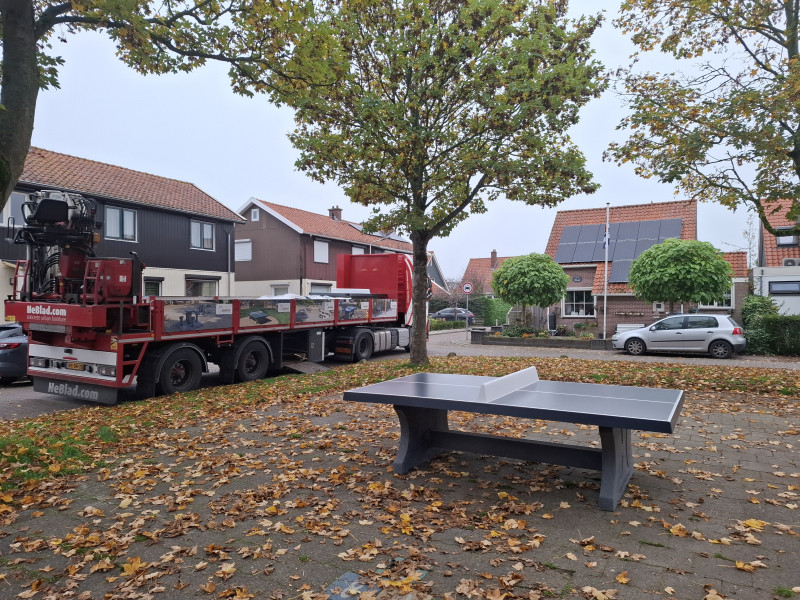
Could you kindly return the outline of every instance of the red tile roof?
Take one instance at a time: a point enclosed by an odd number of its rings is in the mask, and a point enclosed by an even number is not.
[[[762,225],[761,229],[762,239],[762,249],[761,266],[768,267],[779,267],[783,266],[783,258],[800,258],[800,247],[796,246],[778,246],[776,237],[772,234],[766,231]],[[768,209],[768,220],[773,227],[792,226],[796,224],[785,217],[792,204],[792,200],[787,199],[776,203]]]
[[[514,257],[497,257],[494,270],[491,265],[492,259],[488,257],[486,258],[471,258],[468,263],[462,281],[472,283],[475,289],[475,293],[492,294],[491,282],[494,271],[506,260]]]
[[[391,239],[380,234],[369,234],[361,231],[355,227],[356,223],[344,220],[335,220],[328,216],[274,203],[252,198],[250,202],[255,202],[276,213],[299,228],[303,233],[322,236],[330,238],[359,244],[370,245],[385,249],[407,253],[412,253],[412,243]]]
[[[739,251],[735,252],[727,252],[723,253],[723,257],[732,267],[733,274],[732,276],[736,278],[746,278],[749,274],[749,270],[747,260],[747,253],[743,251]]]
[[[228,221],[244,222],[240,216],[192,184],[90,160],[32,147],[28,154],[20,183],[46,189],[58,189],[106,199],[114,199],[152,207],[215,218]]]
[[[680,201],[617,206],[610,207],[609,212],[610,222],[614,223],[669,219],[678,218],[682,219],[682,226],[681,239],[689,239],[693,240],[697,238],[697,202],[693,200]],[[564,227],[577,225],[606,224],[606,208],[601,208],[563,211],[558,210],[545,252],[552,257],[555,256]]]

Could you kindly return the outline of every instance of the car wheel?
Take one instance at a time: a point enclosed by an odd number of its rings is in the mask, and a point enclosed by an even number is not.
[[[732,346],[727,342],[723,340],[716,340],[711,343],[709,347],[709,352],[713,358],[723,359],[727,359],[732,355],[733,351]]]
[[[637,338],[630,338],[625,344],[625,351],[629,354],[636,356],[643,354],[646,350],[645,343],[641,339]]]
[[[18,377],[12,377],[8,376],[10,377],[0,377],[0,385],[4,386],[9,385],[16,381]]]

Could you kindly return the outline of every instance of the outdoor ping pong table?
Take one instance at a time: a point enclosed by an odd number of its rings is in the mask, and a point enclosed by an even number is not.
[[[601,471],[600,509],[614,510],[625,491],[633,470],[631,430],[673,433],[683,402],[683,390],[547,381],[539,380],[535,366],[503,377],[495,377],[431,373],[419,373],[351,390],[344,393],[344,401],[392,404],[400,420],[401,436],[394,472],[402,474],[434,457],[442,450],[454,450],[541,462]],[[448,424],[448,410],[593,425],[599,426],[601,448],[597,448],[451,430]]]

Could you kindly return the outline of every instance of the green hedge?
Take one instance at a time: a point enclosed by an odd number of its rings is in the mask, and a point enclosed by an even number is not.
[[[747,351],[754,354],[767,354],[795,356],[800,355],[800,316],[772,315],[768,315],[749,319],[750,326],[744,331],[747,342]]]
[[[484,304],[484,309],[482,314],[483,318],[483,324],[487,326],[494,326],[495,324],[504,325],[506,322],[507,314],[511,307],[511,305],[497,298],[492,299],[486,298]]]
[[[744,300],[742,307],[742,325],[747,330],[757,319],[761,317],[779,315],[778,307],[771,298],[757,295],[748,295]]]
[[[463,320],[459,321],[446,321],[438,319],[430,319],[430,330],[433,331],[443,330],[458,329],[465,329],[465,323]]]

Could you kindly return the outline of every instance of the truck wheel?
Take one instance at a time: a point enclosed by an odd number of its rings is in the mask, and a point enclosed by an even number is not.
[[[236,373],[239,380],[245,382],[261,379],[265,376],[268,370],[270,361],[270,355],[266,346],[262,343],[256,340],[252,340],[245,344],[241,351],[236,368]]]
[[[367,331],[362,331],[356,338],[354,346],[354,360],[357,361],[367,360],[372,356],[374,345],[372,334]]]
[[[17,380],[17,377],[13,377],[9,376],[7,377],[0,377],[0,385],[4,386],[12,384],[13,382]]]
[[[196,352],[187,348],[182,348],[168,355],[160,371],[158,387],[161,396],[175,393],[191,391],[199,387],[202,375],[202,367],[200,359]]]

